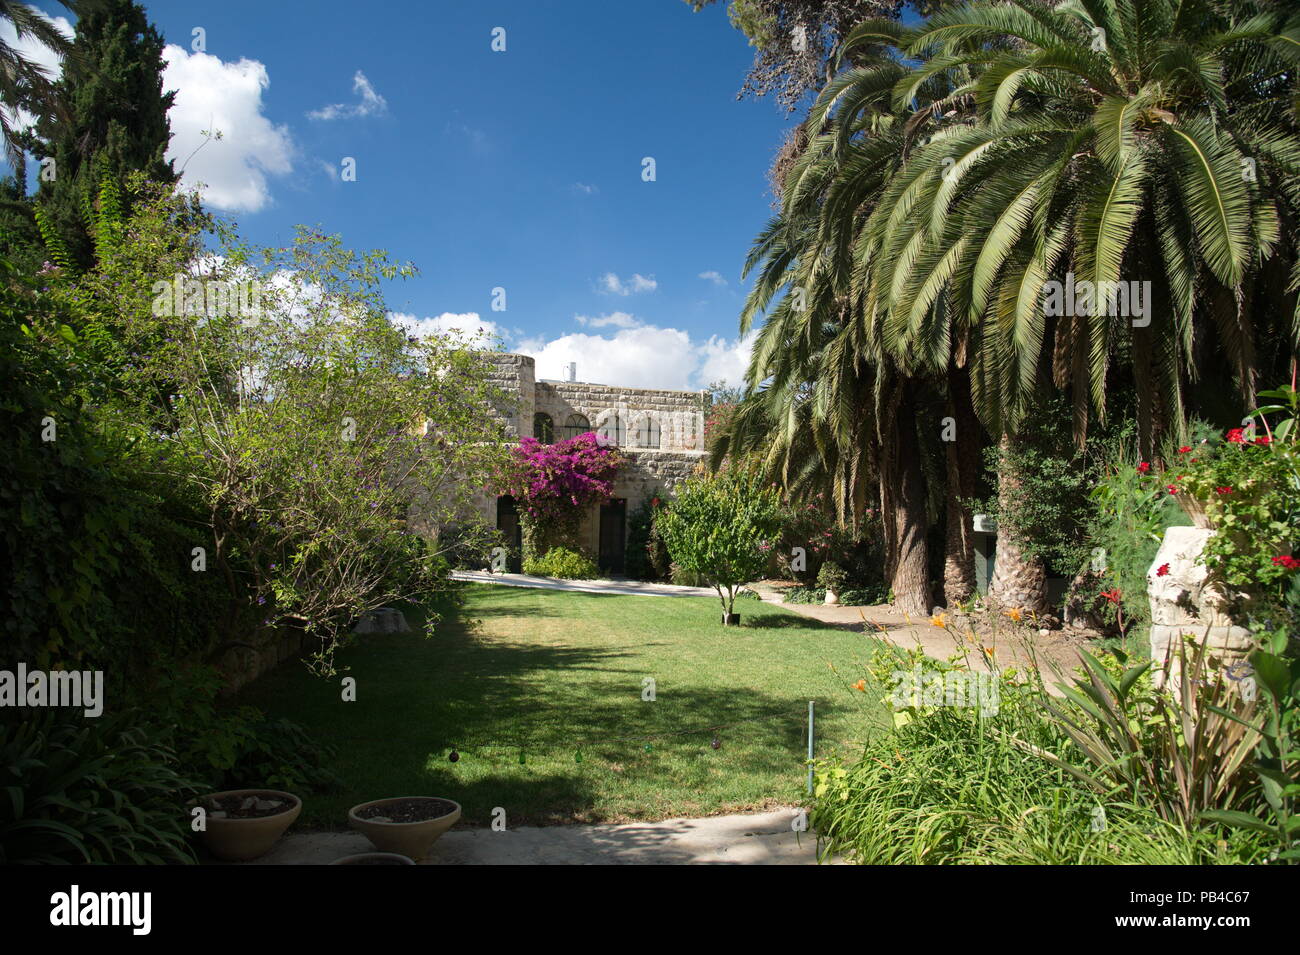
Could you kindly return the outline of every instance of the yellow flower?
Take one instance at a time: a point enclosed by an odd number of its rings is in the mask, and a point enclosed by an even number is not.
[[[940,613],[940,614],[933,616],[930,621],[932,626],[940,628],[946,627],[946,613]]]
[[[1015,622],[1020,622],[1022,618],[1022,614],[1020,608],[1013,608],[1005,614]]]
[[[996,647],[992,647],[984,646],[983,649],[985,653],[991,656],[995,655],[996,651]]]

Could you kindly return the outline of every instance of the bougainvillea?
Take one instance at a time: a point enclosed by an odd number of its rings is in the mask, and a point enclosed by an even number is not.
[[[608,500],[612,493],[614,480],[623,460],[617,448],[603,444],[595,433],[587,432],[553,444],[544,444],[531,437],[524,437],[513,451],[510,464],[502,478],[503,492],[512,495],[530,517],[541,522],[570,522],[588,506]]]

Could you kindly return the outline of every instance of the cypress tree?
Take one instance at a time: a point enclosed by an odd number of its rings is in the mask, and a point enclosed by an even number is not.
[[[67,112],[66,118],[44,117],[37,130],[48,155],[55,159],[56,177],[41,184],[38,199],[65,240],[74,259],[85,267],[93,263],[93,253],[83,208],[92,201],[101,179],[107,174],[121,183],[129,172],[142,171],[153,180],[173,184],[179,177],[165,156],[171,136],[167,114],[175,94],[163,91],[163,39],[136,0],[77,0],[71,5],[77,17],[73,54],[65,62],[63,75],[56,87]]]

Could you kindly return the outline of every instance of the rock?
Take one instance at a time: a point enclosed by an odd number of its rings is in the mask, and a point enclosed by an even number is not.
[[[228,817],[228,813],[222,810],[216,810],[207,813],[208,818],[213,819],[223,819]]]
[[[277,799],[257,799],[254,808],[259,811],[267,811],[278,808],[283,805],[283,800]]]
[[[243,799],[241,806],[241,810],[249,810],[254,808],[257,802],[257,797],[250,796]]]

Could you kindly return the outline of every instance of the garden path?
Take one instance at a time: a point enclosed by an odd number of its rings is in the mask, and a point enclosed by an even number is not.
[[[796,833],[791,826],[798,809],[786,808],[768,812],[610,825],[572,825],[516,828],[497,831],[481,828],[452,830],[438,840],[423,865],[510,865],[703,864],[816,865],[815,837],[807,832]],[[355,832],[290,833],[267,854],[249,865],[320,865],[351,854],[374,850],[366,838]]]

